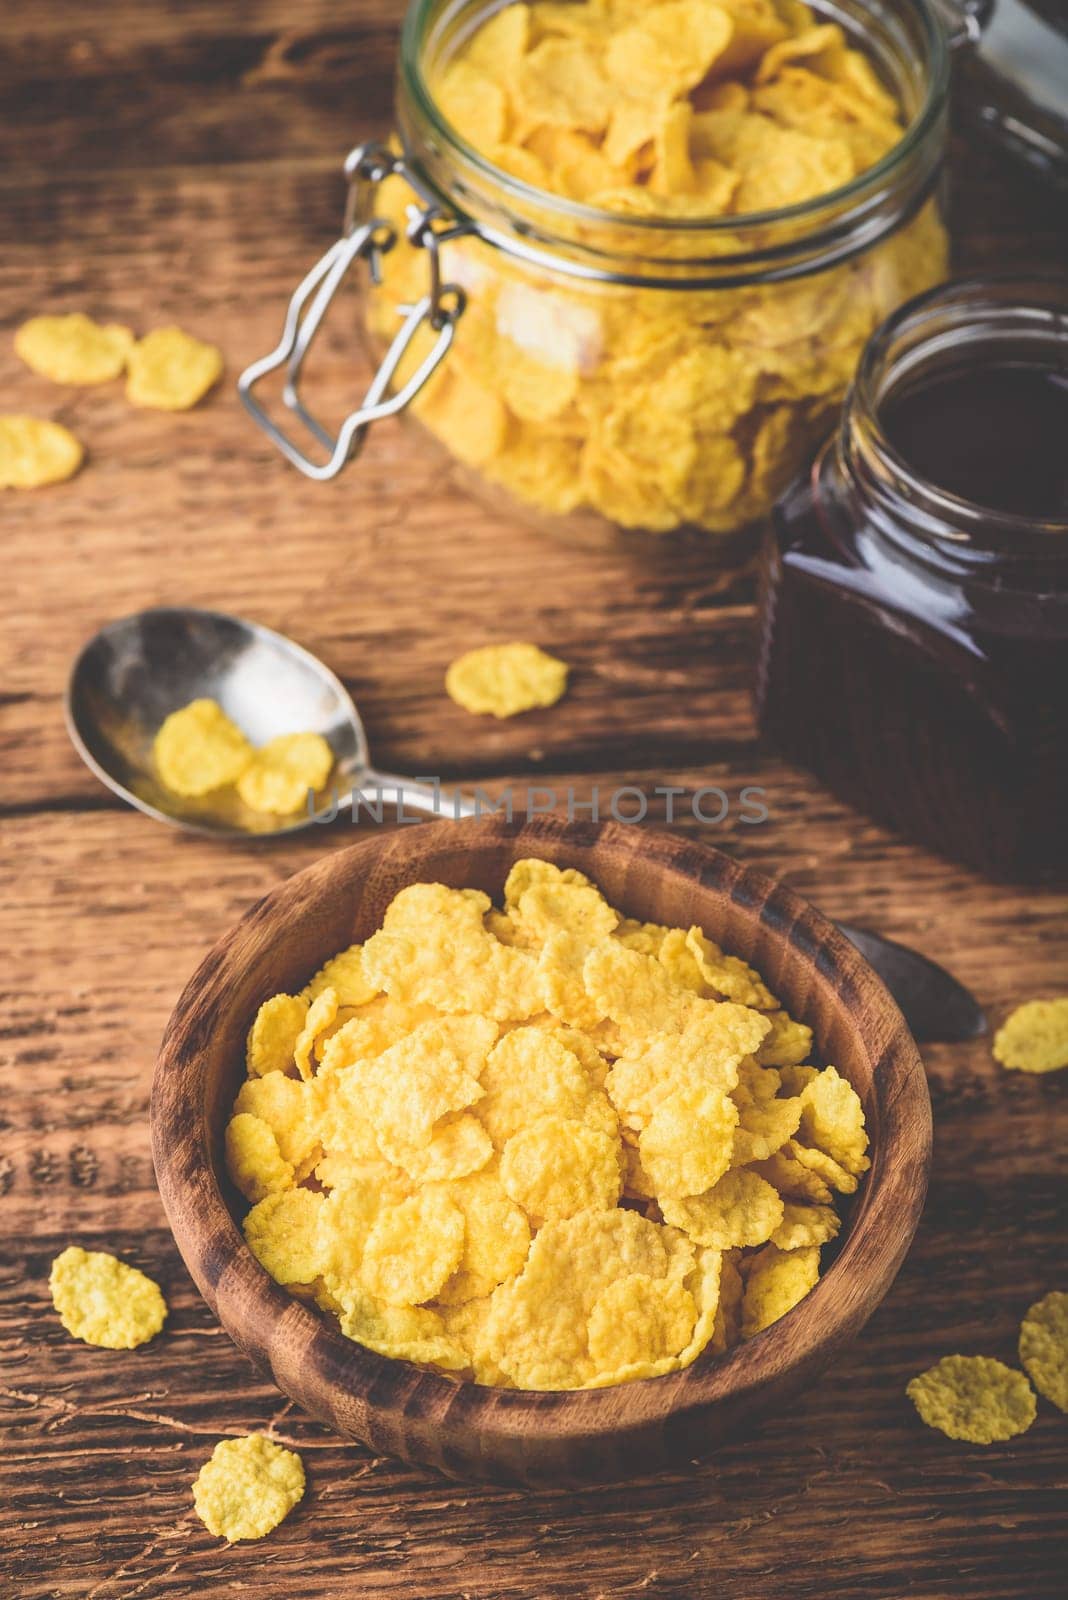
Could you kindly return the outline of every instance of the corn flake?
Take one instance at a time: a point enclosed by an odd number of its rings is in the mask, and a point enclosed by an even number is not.
[[[515,1135],[505,1144],[500,1161],[500,1181],[507,1195],[524,1210],[536,1226],[549,1219],[570,1217],[585,1209],[603,1210],[614,1206],[622,1190],[618,1140],[571,1118],[547,1115]]]
[[[254,756],[252,747],[241,731],[212,699],[200,697],[166,718],[155,736],[153,751],[157,771],[165,786],[181,796],[199,797],[237,781]]]
[[[118,377],[124,369],[128,353],[135,341],[130,329],[118,324],[99,324],[81,313],[58,316],[44,315],[31,318],[16,330],[14,338],[15,352],[34,372],[57,383],[77,385],[95,385]]]
[[[799,1139],[824,1151],[849,1173],[857,1177],[869,1168],[870,1163],[866,1153],[868,1145],[863,1108],[859,1097],[850,1084],[839,1075],[832,1065],[816,1076],[803,1090],[800,1096],[801,1114],[798,1132]]]
[[[657,1279],[644,1274],[634,1274],[611,1283],[595,1301],[588,1322],[589,1355],[599,1370],[617,1380],[625,1372],[628,1379],[655,1375],[670,1368],[691,1337],[698,1316],[694,1298],[682,1284],[670,1279]]]
[[[656,1186],[658,1195],[690,1196],[702,1194],[718,1182],[730,1167],[737,1110],[727,1095],[717,1089],[701,1087],[674,1091],[657,1106],[639,1138],[639,1151],[643,1166]]]
[[[235,1112],[249,1114],[267,1124],[273,1132],[282,1158],[296,1169],[304,1167],[311,1155],[320,1151],[315,1114],[318,1108],[310,1086],[289,1076],[281,1070],[271,1070],[261,1076],[250,1078],[242,1085],[235,1102]]]
[[[996,1033],[993,1048],[994,1057],[1006,1068],[1032,1073],[1043,1073],[1068,1067],[1068,996],[1055,999],[1030,1001],[1017,1008]]]
[[[0,488],[34,488],[65,481],[75,474],[83,461],[84,449],[80,442],[68,429],[53,421],[22,415],[0,416]]]
[[[53,1260],[49,1282],[53,1303],[67,1332],[85,1343],[111,1349],[132,1349],[154,1338],[162,1328],[168,1309],[158,1285],[143,1273],[105,1252],[91,1252],[71,1245]]]
[[[236,1188],[252,1203],[256,1203],[268,1195],[291,1187],[295,1179],[294,1166],[282,1157],[276,1136],[270,1125],[260,1117],[246,1112],[239,1112],[228,1123],[225,1135],[225,1148],[227,1171]]]
[[[368,1290],[383,1301],[401,1307],[419,1305],[434,1298],[459,1265],[463,1252],[465,1236],[464,1213],[443,1189],[427,1189],[381,1212],[370,1229],[362,1256],[361,1277]]]
[[[782,1198],[772,1186],[753,1172],[743,1167],[730,1169],[707,1193],[684,1198],[663,1196],[659,1202],[666,1222],[681,1229],[697,1243],[723,1250],[761,1245],[773,1238],[783,1219],[784,1209]]]
[[[752,1259],[746,1276],[742,1310],[742,1337],[747,1339],[754,1336],[787,1314],[816,1284],[819,1273],[819,1248],[803,1247],[785,1253],[772,1244],[767,1244]]]
[[[259,1433],[220,1441],[194,1481],[193,1494],[196,1513],[210,1532],[231,1542],[263,1538],[277,1526],[302,1499],[305,1489],[305,1472],[299,1456]]]
[[[250,1077],[276,1072],[285,1072],[295,1064],[296,1046],[307,1020],[308,1004],[304,998],[281,994],[271,997],[261,1005],[248,1035],[246,1051],[246,1064]]]
[[[770,1242],[783,1252],[811,1246],[819,1246],[830,1241],[836,1237],[841,1225],[841,1219],[831,1205],[812,1205],[788,1201],[783,1204],[783,1218],[770,1237]]]
[[[1025,1376],[994,1359],[980,1356],[949,1355],[909,1382],[906,1390],[923,1422],[953,1439],[983,1445],[1007,1440],[1027,1430],[1035,1419],[1037,1408],[1034,1394]]]
[[[551,706],[558,701],[566,689],[568,673],[567,665],[531,644],[517,643],[483,646],[465,653],[449,666],[445,682],[447,694],[458,705],[469,712],[505,718],[536,708]]]
[[[268,1195],[252,1207],[242,1223],[246,1241],[264,1269],[280,1284],[310,1284],[320,1275],[322,1260],[319,1245],[319,1221],[325,1202],[323,1197],[306,1188],[294,1188]]]
[[[1063,1412],[1068,1412],[1068,1292],[1053,1291],[1031,1306],[1022,1322],[1019,1339],[1020,1360],[1036,1389]]]
[[[278,736],[259,749],[237,779],[237,791],[244,803],[256,811],[283,816],[292,814],[304,808],[309,791],[313,793],[323,787],[333,767],[334,757],[329,744],[320,734],[306,732]]]
[[[212,388],[223,372],[222,353],[214,346],[200,341],[177,327],[171,326],[154,330],[135,344],[127,353],[127,398],[133,404],[147,408],[177,411],[191,409]]]

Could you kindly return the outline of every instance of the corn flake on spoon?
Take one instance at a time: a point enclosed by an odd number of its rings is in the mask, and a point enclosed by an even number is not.
[[[349,809],[356,794],[387,812],[401,801],[407,810],[454,815],[454,796],[428,785],[373,768],[365,732],[354,702],[336,676],[309,652],[269,628],[225,614],[191,608],[156,608],[118,620],[101,629],[81,651],[71,672],[65,707],[68,730],[78,752],[107,787],[147,815],[190,832],[222,838],[249,837],[264,839],[292,834]],[[159,780],[153,758],[153,740],[165,717],[199,697],[213,699],[257,747],[284,733],[317,732],[327,739],[336,761],[326,788],[315,797],[314,808],[282,818],[247,807],[232,786],[195,799],[175,794]],[[462,798],[455,803],[456,815],[471,814],[473,806]]]

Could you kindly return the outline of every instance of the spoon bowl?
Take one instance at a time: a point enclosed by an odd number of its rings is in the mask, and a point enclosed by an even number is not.
[[[86,644],[73,665],[64,709],[71,740],[89,767],[116,794],[151,817],[195,833],[220,837],[275,838],[328,820],[360,794],[393,797],[423,810],[435,809],[434,790],[372,769],[365,731],[355,705],[338,678],[308,651],[267,627],[222,613],[184,607],[149,609],[106,625]],[[328,787],[302,812],[283,818],[252,810],[230,786],[198,798],[178,796],[160,781],[153,758],[153,740],[167,715],[201,697],[213,698],[256,746],[284,733],[317,732],[327,740],[336,760]]]

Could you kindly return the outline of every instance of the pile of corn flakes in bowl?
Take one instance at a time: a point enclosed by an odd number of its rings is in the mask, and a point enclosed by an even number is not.
[[[521,858],[507,875],[502,909],[481,891],[416,881],[395,894],[376,933],[330,959],[299,994],[275,994],[261,1004],[247,1036],[247,1070],[225,1132],[226,1168],[249,1207],[242,1221],[246,1242],[271,1277],[336,1320],[345,1336],[376,1352],[484,1385],[526,1390],[593,1389],[668,1373],[752,1338],[789,1312],[818,1282],[822,1250],[840,1231],[836,1197],[854,1194],[869,1165],[864,1113],[855,1089],[831,1066],[811,1066],[812,1031],[786,1013],[755,970],[722,950],[699,927],[673,928],[622,917],[581,871]]]
[[[912,117],[844,31],[795,0],[537,0],[509,5],[457,33],[458,42],[426,65],[427,90],[442,122],[429,134],[402,89],[398,112],[405,150],[476,228],[441,246],[442,274],[466,296],[452,346],[414,403],[416,415],[475,478],[547,527],[587,538],[595,528],[731,536],[756,525],[830,426],[868,336],[894,306],[946,275],[946,241],[926,170],[886,178],[886,226],[871,227],[872,195],[863,241],[836,253],[825,241],[844,225],[834,198],[886,163]],[[427,253],[411,235],[413,192],[399,174],[383,181],[372,205],[398,235],[367,295],[367,325],[377,350],[394,338],[404,310],[428,291]],[[426,327],[408,356],[410,376],[434,339]],[[457,149],[440,153],[442,129]]]

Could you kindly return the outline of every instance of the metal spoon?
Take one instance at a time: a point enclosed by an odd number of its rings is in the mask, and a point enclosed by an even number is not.
[[[400,804],[420,812],[468,815],[474,805],[435,786],[376,770],[372,765],[364,728],[352,699],[333,673],[306,650],[266,627],[225,614],[191,608],[150,609],[107,625],[88,642],[73,665],[64,710],[71,739],[86,763],[111,790],[148,815],[191,832],[219,837],[277,838],[329,819],[361,797],[369,805]],[[178,796],[163,786],[155,772],[151,746],[164,717],[200,696],[214,699],[257,746],[282,733],[309,731],[321,733],[334,751],[335,765],[328,791],[316,796],[312,807],[287,819],[251,810],[231,788],[196,799]]]
[[[964,1042],[983,1034],[987,1028],[985,1015],[972,993],[940,965],[910,948],[864,929],[838,923],[839,929],[856,947],[881,978],[901,1010],[907,1024],[917,1042]]]

